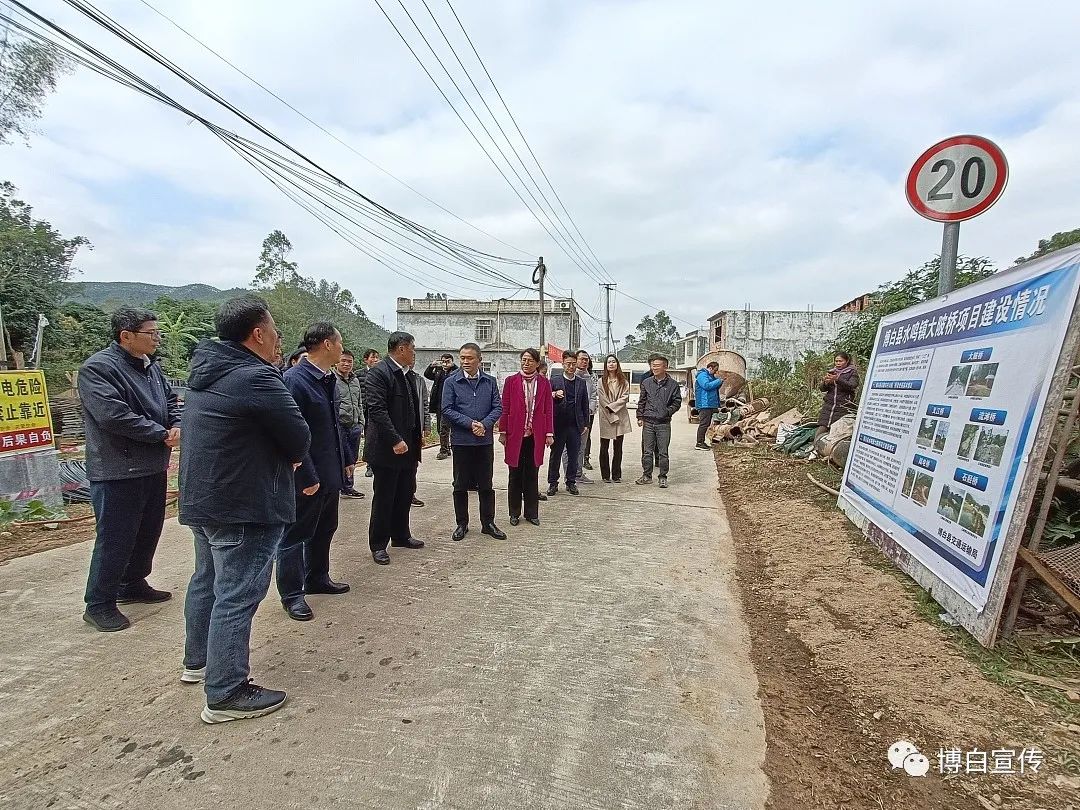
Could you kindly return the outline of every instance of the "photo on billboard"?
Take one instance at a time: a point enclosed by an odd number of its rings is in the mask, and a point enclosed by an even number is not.
[[[986,398],[992,394],[994,383],[999,363],[982,363],[974,366],[972,370],[966,391],[966,396],[973,398]]]

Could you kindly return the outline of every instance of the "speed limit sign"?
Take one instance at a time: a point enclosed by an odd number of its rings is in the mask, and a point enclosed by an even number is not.
[[[915,162],[908,175],[906,189],[908,202],[917,213],[929,219],[940,222],[958,222],[978,216],[993,205],[1004,190],[1008,177],[1008,165],[1001,149],[991,141],[980,136],[960,135],[943,140],[926,150]]]

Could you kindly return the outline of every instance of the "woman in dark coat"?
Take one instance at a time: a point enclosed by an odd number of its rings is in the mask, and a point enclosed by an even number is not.
[[[860,383],[857,371],[851,363],[851,357],[846,353],[840,352],[835,355],[834,366],[826,375],[820,387],[825,393],[825,400],[819,415],[817,435],[827,433],[832,425],[842,417],[855,411],[855,399]]]

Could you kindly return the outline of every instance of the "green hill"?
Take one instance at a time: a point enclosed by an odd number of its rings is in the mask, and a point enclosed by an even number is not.
[[[194,284],[176,287],[138,282],[81,282],[68,284],[64,303],[71,302],[91,304],[110,312],[123,305],[147,307],[160,297],[166,296],[178,301],[197,300],[213,304],[219,303],[245,291],[238,288],[223,290],[204,284]]]

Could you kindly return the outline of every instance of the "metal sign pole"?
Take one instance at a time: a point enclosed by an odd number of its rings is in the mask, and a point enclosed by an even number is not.
[[[944,295],[953,291],[956,285],[956,265],[958,254],[958,245],[960,226],[960,222],[949,222],[944,224],[942,248],[940,260],[938,295]]]

